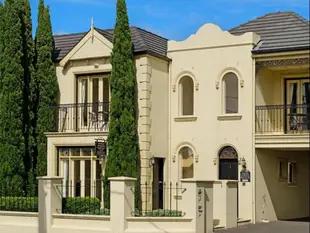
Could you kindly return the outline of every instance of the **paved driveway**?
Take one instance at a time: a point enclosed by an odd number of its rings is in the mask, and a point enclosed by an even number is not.
[[[261,223],[257,224],[244,226],[237,228],[218,231],[218,233],[309,233],[309,222],[303,222],[283,221],[277,221],[279,222]]]

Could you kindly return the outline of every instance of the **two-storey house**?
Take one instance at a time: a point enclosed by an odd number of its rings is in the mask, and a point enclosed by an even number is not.
[[[159,184],[166,182],[178,182],[182,179],[214,180],[214,218],[219,226],[225,224],[221,221],[223,213],[222,199],[224,190],[222,180],[238,180],[238,216],[240,220],[257,221],[309,217],[309,139],[310,117],[309,32],[309,21],[293,12],[269,13],[225,32],[214,24],[203,25],[196,33],[183,41],[171,41],[137,27],[131,27],[134,49],[138,97],[138,126],[141,162],[141,182],[153,182],[156,186],[144,201],[153,209],[164,208],[169,198]],[[48,132],[48,175],[61,175],[68,185],[63,195],[82,196],[96,196],[102,199],[101,177],[104,173],[105,161],[96,157],[94,153],[95,140],[107,138],[109,122],[109,83],[107,78],[112,67],[109,61],[112,47],[113,31],[91,28],[90,32],[55,36],[56,51],[55,61],[60,91],[58,113],[57,132]]]

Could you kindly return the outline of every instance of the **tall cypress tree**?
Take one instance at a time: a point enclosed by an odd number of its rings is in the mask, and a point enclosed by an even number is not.
[[[0,170],[0,177],[1,183],[5,185],[7,194],[23,195],[26,189],[24,180],[23,179],[25,175],[24,160],[24,154],[25,148],[23,124],[23,100],[24,96],[23,92],[24,80],[23,55],[23,48],[22,27],[20,7],[20,1],[16,0],[5,0],[4,10],[3,33],[3,45],[4,47],[1,62],[1,67],[3,72],[2,77],[2,84],[0,96]]]
[[[4,11],[2,2],[0,2],[0,94],[1,92],[1,82],[3,70],[2,69],[2,58],[4,47],[3,35],[4,31],[3,25],[4,23],[4,16],[3,18]]]
[[[31,125],[30,124],[30,110],[29,106],[30,100],[30,91],[29,89],[31,80],[34,74],[34,69],[33,64],[34,60],[34,42],[32,36],[32,31],[31,10],[29,0],[22,0],[21,13],[22,35],[23,43],[23,54],[22,63],[24,70],[23,98],[23,129],[25,146],[24,149],[24,157],[23,161],[25,169],[25,180],[27,188],[27,193],[33,196],[35,187],[34,185],[35,177],[33,173],[32,160],[30,150],[30,139],[29,137]]]
[[[108,142],[108,157],[105,175],[105,184],[108,177],[123,176],[134,177],[139,179],[139,174],[140,166],[138,140],[137,131],[136,108],[136,82],[134,69],[133,52],[132,40],[129,25],[126,5],[125,0],[117,0],[117,12],[116,25],[114,31],[113,49],[111,57],[112,70],[110,77],[111,98],[110,115]],[[139,184],[136,187],[136,198],[139,191]],[[106,185],[105,194],[109,195],[108,185],[107,187]],[[106,197],[107,207],[109,207],[109,198]]]
[[[44,0],[40,0],[38,11],[38,23],[35,40],[36,62],[36,72],[34,84],[34,103],[35,103],[34,107],[39,107],[34,112],[35,119],[34,120],[34,137],[36,142],[37,148],[34,149],[35,153],[34,157],[39,159],[34,161],[34,165],[37,169],[36,174],[38,176],[46,175],[47,171],[47,141],[44,133],[54,131],[55,129],[55,116],[53,108],[50,106],[55,106],[57,102],[58,86],[56,71],[53,62],[54,43],[53,38],[51,22],[50,17],[49,8],[44,6]]]

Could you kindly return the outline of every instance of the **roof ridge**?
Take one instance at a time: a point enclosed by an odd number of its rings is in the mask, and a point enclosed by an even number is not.
[[[138,31],[138,28],[134,26],[132,26],[131,25],[130,30],[135,30],[139,35],[140,40],[143,46],[147,51],[148,49],[147,44],[145,40],[140,31],[139,29]],[[132,44],[133,42],[133,37],[132,39]]]
[[[54,34],[53,37],[67,36],[74,35],[84,34],[90,32],[88,31],[84,32],[79,32],[73,33],[59,34]]]
[[[135,26],[130,26],[137,29],[141,31],[144,31],[151,34],[166,40],[170,40],[166,38],[157,34],[145,29]]]
[[[231,31],[241,27],[253,21],[257,20],[273,13],[268,13],[262,16],[257,17],[254,19],[249,20],[246,22],[234,27],[230,29],[227,30],[230,31]]]
[[[290,12],[290,15],[294,16],[296,18],[308,27],[309,27],[309,23],[310,21],[300,15],[295,12]]]
[[[296,12],[288,11],[280,11],[276,12],[271,12],[266,14],[262,16],[260,16],[254,19],[248,21],[232,28],[227,31],[232,31],[236,29],[241,28],[246,25],[252,22],[265,17],[271,15],[273,15],[281,13],[287,13],[289,14],[294,13]]]

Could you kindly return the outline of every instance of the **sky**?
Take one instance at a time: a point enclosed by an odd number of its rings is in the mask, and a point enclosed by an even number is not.
[[[183,40],[198,30],[204,23],[213,23],[219,25],[223,30],[227,30],[231,28],[271,12],[286,11],[294,11],[309,20],[309,0],[126,0],[128,11],[130,24],[153,32],[169,39],[176,40]],[[45,3],[50,6],[52,24],[54,34],[63,34],[88,31],[91,25],[91,20],[93,17],[95,27],[104,29],[113,28],[115,24],[116,6],[116,0],[45,0]],[[37,16],[37,8],[39,0],[30,0],[32,8],[33,26],[35,31]]]

